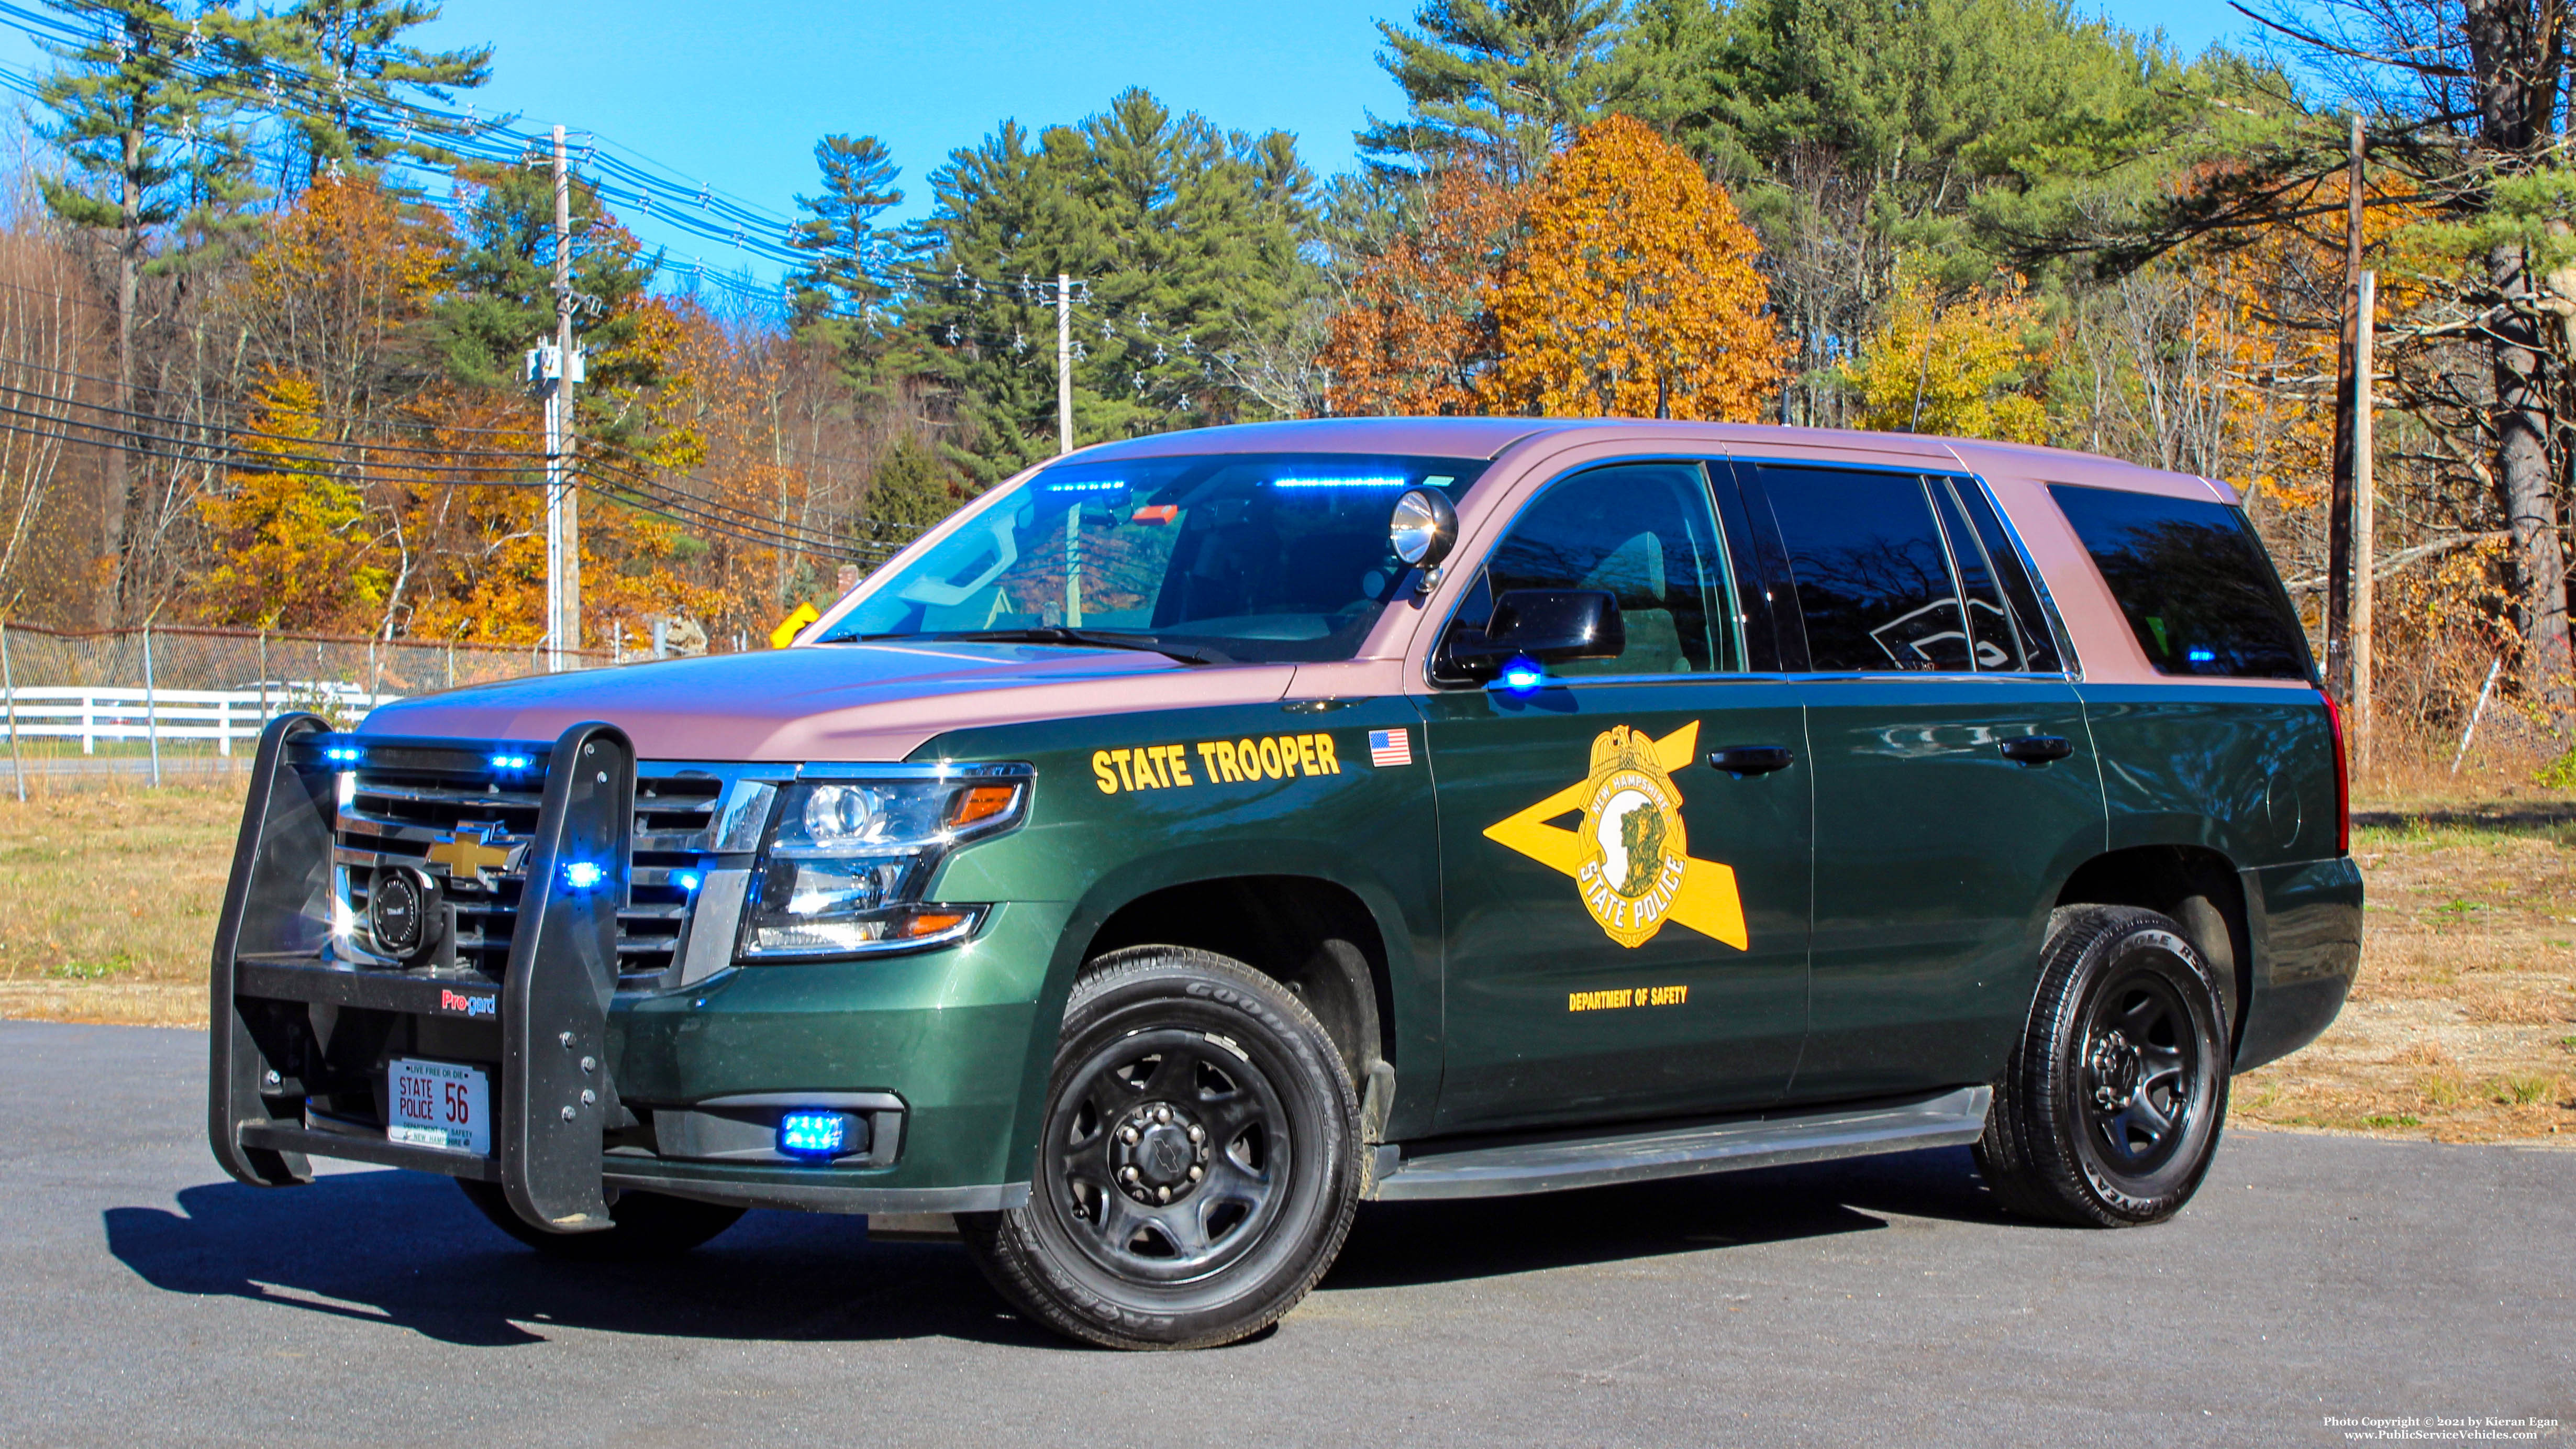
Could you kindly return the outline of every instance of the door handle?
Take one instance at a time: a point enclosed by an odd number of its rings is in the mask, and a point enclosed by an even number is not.
[[[1793,753],[1787,748],[1775,746],[1729,746],[1714,751],[1708,757],[1708,762],[1713,768],[1727,772],[1739,779],[1785,769],[1793,763]]]
[[[2000,751],[2006,758],[2027,766],[2040,765],[2067,758],[2075,752],[2069,740],[2053,736],[2026,736],[2006,740],[2000,743]]]

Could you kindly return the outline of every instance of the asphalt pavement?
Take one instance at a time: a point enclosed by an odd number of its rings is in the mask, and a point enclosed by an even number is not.
[[[687,1259],[652,1267],[581,1268],[537,1259],[481,1220],[445,1180],[338,1166],[301,1190],[259,1191],[226,1180],[203,1146],[204,1037],[196,1032],[5,1023],[0,1036],[0,1443],[708,1445],[719,1444],[1448,1445],[2305,1445],[2349,1442],[2327,1419],[2556,1419],[2537,1442],[2565,1440],[2576,1403],[2576,1153],[2234,1132],[2194,1205],[2162,1227],[2109,1233],[2013,1224],[1990,1209],[1964,1149],[1519,1200],[1364,1206],[1340,1265],[1296,1313],[1253,1342],[1199,1354],[1122,1355],[1070,1347],[1008,1314],[953,1246],[871,1243],[860,1220],[762,1211]]]

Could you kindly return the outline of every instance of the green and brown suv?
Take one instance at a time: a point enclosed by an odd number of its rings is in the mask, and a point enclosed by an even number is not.
[[[300,1183],[316,1154],[450,1174],[507,1230],[558,1254],[617,1257],[692,1246],[753,1205],[871,1214],[880,1230],[953,1230],[1015,1305],[1066,1334],[1126,1347],[1218,1344],[1286,1314],[1333,1261],[1359,1200],[1525,1193],[1966,1142],[1999,1203],[2029,1216],[2117,1227],[2171,1216],[2208,1170],[2233,1072],[2295,1050],[2332,1021],[2357,966],[2361,913],[2336,724],[2279,581],[2226,487],[2079,454],[1934,439],[1668,422],[1327,420],[1181,433],[1084,449],[993,490],[884,566],[789,648],[481,686],[387,705],[346,735],[298,715],[266,735],[216,948],[211,1129],[217,1157],[246,1182]]]

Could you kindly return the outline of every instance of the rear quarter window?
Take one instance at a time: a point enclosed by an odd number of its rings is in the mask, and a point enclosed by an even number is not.
[[[2255,533],[2241,511],[2222,502],[2059,484],[2049,490],[2089,553],[2153,667],[2164,674],[2313,680],[2310,654],[2295,611]]]

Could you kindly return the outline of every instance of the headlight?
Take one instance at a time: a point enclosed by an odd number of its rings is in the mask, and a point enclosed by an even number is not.
[[[828,959],[939,944],[972,934],[984,910],[983,906],[926,904],[920,899],[943,856],[965,842],[1008,830],[1025,815],[1031,771],[1023,764],[890,768],[883,776],[804,780],[780,789],[745,915],[737,957],[743,961]]]

